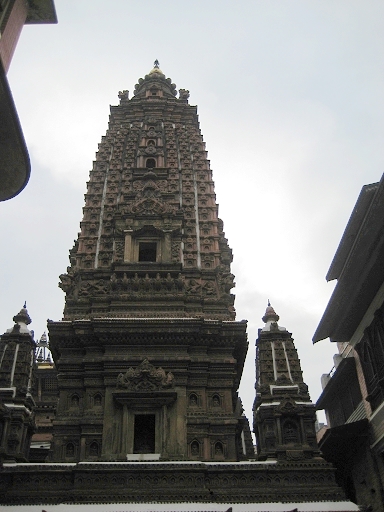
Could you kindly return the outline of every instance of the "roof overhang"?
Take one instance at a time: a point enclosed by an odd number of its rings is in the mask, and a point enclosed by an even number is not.
[[[57,17],[54,2],[53,0],[34,0],[33,2],[29,2],[27,17],[25,23],[26,24],[53,24],[57,23]]]
[[[0,117],[1,121],[0,126],[0,201],[8,200],[21,192],[28,182],[30,175],[30,162],[28,152],[12,95],[4,70],[0,61]]]
[[[327,429],[319,444],[319,448],[324,455],[327,461],[335,463],[341,460],[345,461],[359,449],[361,445],[361,441],[368,438],[368,432],[369,422],[366,418],[362,420]]]
[[[329,337],[333,341],[344,342],[350,340],[384,281],[384,207],[384,175],[379,183],[364,187],[353,211],[327,276],[328,280],[337,278],[338,282],[313,338],[313,343]]]

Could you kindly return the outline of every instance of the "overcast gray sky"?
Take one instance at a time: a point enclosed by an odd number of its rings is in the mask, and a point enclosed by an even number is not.
[[[254,343],[269,298],[281,318],[280,323],[293,333],[313,400],[320,396],[320,374],[330,372],[336,347],[326,340],[312,346],[311,339],[335,285],[325,282],[325,275],[362,185],[378,181],[384,170],[384,67],[384,2],[380,0],[193,0],[110,0],[55,0],[59,25],[24,27],[8,76],[31,157],[32,177],[26,189],[17,197],[0,205],[1,270],[0,275],[0,332],[12,326],[12,318],[26,300],[37,339],[45,331],[47,318],[58,320],[62,315],[64,295],[56,283],[68,264],[68,253],[79,230],[86,182],[99,141],[107,129],[109,106],[118,103],[117,92],[126,88],[132,93],[137,80],[151,70],[154,59],[159,59],[162,71],[181,88],[190,89],[190,104],[197,104],[201,127],[213,171],[220,214],[229,243],[233,247],[237,320],[248,319],[250,348],[240,392],[249,417],[254,395]]]

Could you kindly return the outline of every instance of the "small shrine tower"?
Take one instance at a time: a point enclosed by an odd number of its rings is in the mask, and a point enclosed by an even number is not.
[[[307,386],[303,381],[300,361],[290,333],[283,327],[278,324],[279,317],[269,302],[266,312],[262,319],[265,325],[259,332],[259,336],[256,342],[256,396],[254,404],[254,431],[256,435],[258,456],[259,460],[271,459],[284,460],[302,460],[320,456],[316,440],[315,423],[316,419],[315,406],[310,399]]]
[[[0,338],[0,462],[26,462],[28,459],[31,437],[34,431],[34,408],[35,404],[31,394],[34,360],[35,343],[33,338],[34,334],[27,328],[31,321],[25,305],[18,314],[13,317],[14,326],[6,331]]]

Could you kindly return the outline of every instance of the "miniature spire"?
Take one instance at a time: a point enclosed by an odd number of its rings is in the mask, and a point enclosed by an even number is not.
[[[271,320],[275,321],[276,323],[279,319],[279,317],[276,313],[269,300],[268,298],[268,303],[265,314],[262,318],[263,322],[266,323]]]
[[[13,321],[21,326],[21,324],[24,324],[25,326],[30,324],[32,320],[31,319],[26,308],[26,302],[25,302],[23,307],[19,312],[18,314],[13,317]]]
[[[280,317],[276,313],[269,300],[268,298],[268,305],[266,309],[265,315],[262,317],[262,321],[266,324],[262,330],[263,331],[272,331],[270,330],[286,331],[286,328],[284,327],[279,326],[277,322],[278,322]]]
[[[45,347],[48,343],[47,340],[47,336],[46,332],[44,332],[41,337],[38,343],[38,346],[41,346],[45,345]]]
[[[50,358],[48,345],[48,341],[46,333],[44,332],[41,337],[37,344],[37,348],[36,357],[38,362],[51,362]]]
[[[30,317],[26,308],[26,303],[25,301],[23,308],[12,318],[15,323],[13,327],[6,330],[6,333],[17,332],[24,334],[29,334],[33,337],[33,331],[30,331],[27,327],[32,321]]]

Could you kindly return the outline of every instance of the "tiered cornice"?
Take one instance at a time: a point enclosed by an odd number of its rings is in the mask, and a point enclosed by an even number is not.
[[[315,510],[320,508],[314,502],[321,501],[320,510],[337,511],[351,511],[356,509],[346,502],[341,489],[335,484],[333,466],[324,462],[268,463],[219,463],[185,462],[181,464],[175,463],[100,463],[25,465],[19,468],[10,466],[3,469],[3,477],[0,481],[1,502],[16,505],[45,504],[49,505],[64,504],[127,503],[126,508],[139,508],[138,503],[153,503],[155,494],[157,503],[174,503],[172,508],[176,509],[182,503],[191,503],[191,509],[196,508],[196,503],[200,504],[200,510],[217,509],[212,504],[221,504],[222,509],[228,509],[228,504],[262,504],[258,508],[262,510],[275,510],[280,504],[280,510]],[[17,486],[8,482],[19,482]],[[164,504],[164,509],[171,507]],[[303,508],[297,505],[303,503]]]

